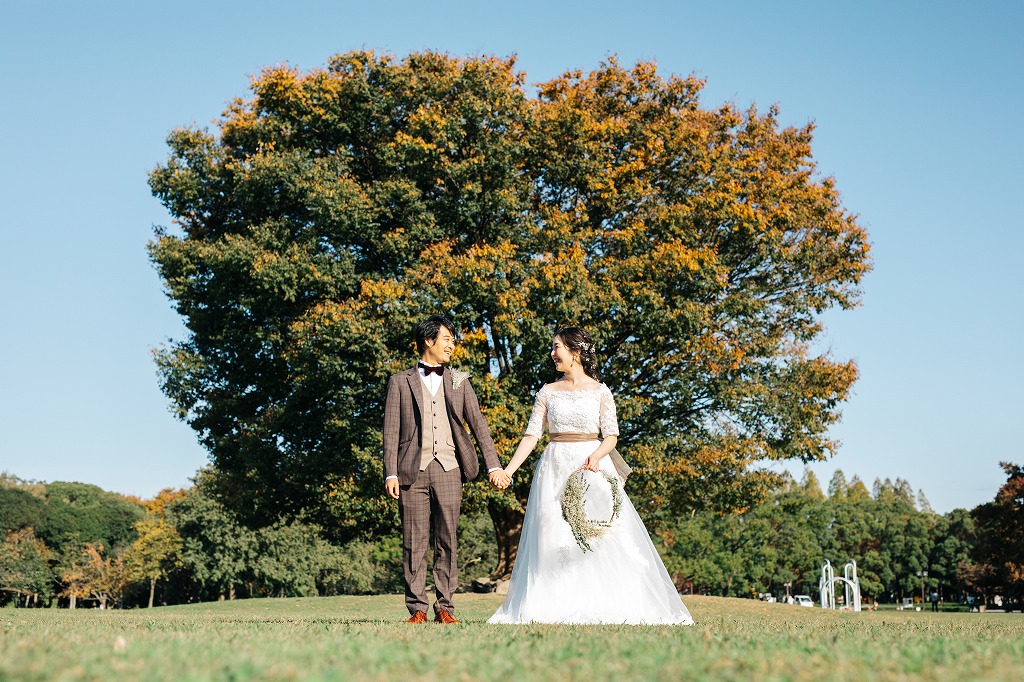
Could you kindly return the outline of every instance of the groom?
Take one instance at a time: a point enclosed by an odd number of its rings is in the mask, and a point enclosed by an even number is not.
[[[444,367],[455,347],[455,325],[447,316],[433,315],[415,325],[414,334],[420,361],[416,367],[391,376],[387,385],[383,433],[385,487],[389,496],[398,500],[403,530],[403,562],[407,607],[411,615],[407,623],[427,623],[426,569],[431,524],[433,524],[435,551],[433,571],[436,594],[434,622],[453,624],[458,622],[453,614],[452,597],[457,586],[457,544],[456,533],[460,510],[463,483],[475,479],[480,469],[475,446],[467,434],[466,423],[472,432],[487,464],[490,483],[503,488],[509,481],[498,460],[490,433],[467,374]]]

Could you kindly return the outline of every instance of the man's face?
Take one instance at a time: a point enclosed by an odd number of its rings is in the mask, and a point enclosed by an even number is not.
[[[429,364],[436,365],[447,363],[450,359],[455,346],[455,338],[451,331],[445,327],[441,325],[436,339],[425,339],[426,349],[423,356],[423,360]]]

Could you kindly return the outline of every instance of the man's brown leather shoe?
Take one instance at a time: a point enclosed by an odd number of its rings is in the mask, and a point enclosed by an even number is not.
[[[459,621],[447,611],[443,610],[439,610],[436,614],[434,621],[435,623],[452,624],[459,624]]]
[[[427,623],[428,621],[426,613],[422,611],[418,611],[410,617],[406,622],[409,624],[416,624]]]

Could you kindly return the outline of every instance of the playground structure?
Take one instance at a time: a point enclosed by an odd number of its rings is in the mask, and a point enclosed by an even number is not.
[[[861,611],[861,599],[859,583],[857,575],[856,563],[853,559],[845,565],[843,577],[837,577],[829,560],[825,559],[823,563],[821,577],[819,583],[821,608],[833,609],[837,608],[836,604],[835,587],[836,582],[843,582],[844,609],[856,611]]]

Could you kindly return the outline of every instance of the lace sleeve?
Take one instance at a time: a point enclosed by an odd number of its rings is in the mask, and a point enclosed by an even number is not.
[[[543,388],[537,393],[531,416],[524,435],[537,437],[538,439],[542,437],[544,433],[546,425],[547,407],[547,393]]]
[[[619,436],[619,431],[614,400],[610,390],[605,385],[601,393],[600,412],[600,429],[603,436]]]

